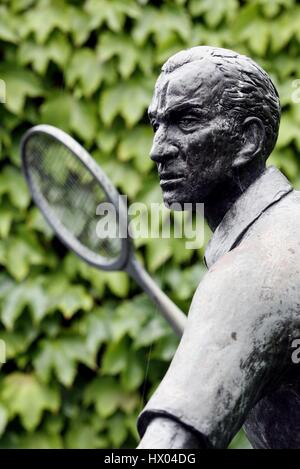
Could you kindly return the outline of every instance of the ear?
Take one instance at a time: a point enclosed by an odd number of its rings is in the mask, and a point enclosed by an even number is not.
[[[255,157],[261,153],[263,145],[265,134],[265,129],[262,122],[260,118],[254,117],[248,117],[243,121],[242,127],[241,140],[242,144],[240,149],[232,163],[232,168],[239,168],[252,161]]]

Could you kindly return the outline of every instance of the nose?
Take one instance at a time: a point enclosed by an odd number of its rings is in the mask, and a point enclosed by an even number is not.
[[[158,164],[163,163],[167,160],[176,158],[179,152],[178,148],[174,144],[170,143],[165,130],[161,129],[161,125],[155,135],[152,147],[150,153],[150,158]]]

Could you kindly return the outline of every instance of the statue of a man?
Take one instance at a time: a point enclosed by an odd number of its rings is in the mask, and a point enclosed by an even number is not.
[[[249,58],[228,50],[209,47],[196,47],[177,53],[166,62],[157,82],[149,114],[155,133],[151,157],[156,162],[165,204],[204,202],[204,214],[214,234],[204,254],[208,271],[195,293],[188,316],[187,326],[174,358],[163,380],[139,417],[138,426],[141,437],[140,448],[225,448],[244,423],[249,440],[255,448],[300,448],[300,369],[292,361],[294,339],[300,337],[300,193],[295,191],[282,173],[274,167],[266,167],[266,160],[276,144],[280,118],[280,106],[278,94],[268,74]]]

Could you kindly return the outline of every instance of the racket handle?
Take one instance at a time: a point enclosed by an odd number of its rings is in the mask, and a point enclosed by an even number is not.
[[[187,317],[158,286],[156,283],[143,267],[135,258],[131,258],[125,270],[138,284],[148,295],[158,307],[163,316],[169,323],[178,336],[181,337],[187,322]]]

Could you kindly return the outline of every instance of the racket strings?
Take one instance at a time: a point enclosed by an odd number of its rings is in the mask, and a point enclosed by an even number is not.
[[[119,257],[121,246],[120,240],[116,237],[117,227],[106,237],[99,237],[97,230],[97,225],[102,215],[97,215],[96,210],[100,203],[109,202],[99,183],[81,161],[64,145],[49,135],[41,134],[36,134],[29,139],[26,145],[26,160],[31,182],[35,191],[46,203],[49,215],[57,221],[74,237],[79,241],[81,245],[97,254],[109,259]]]

